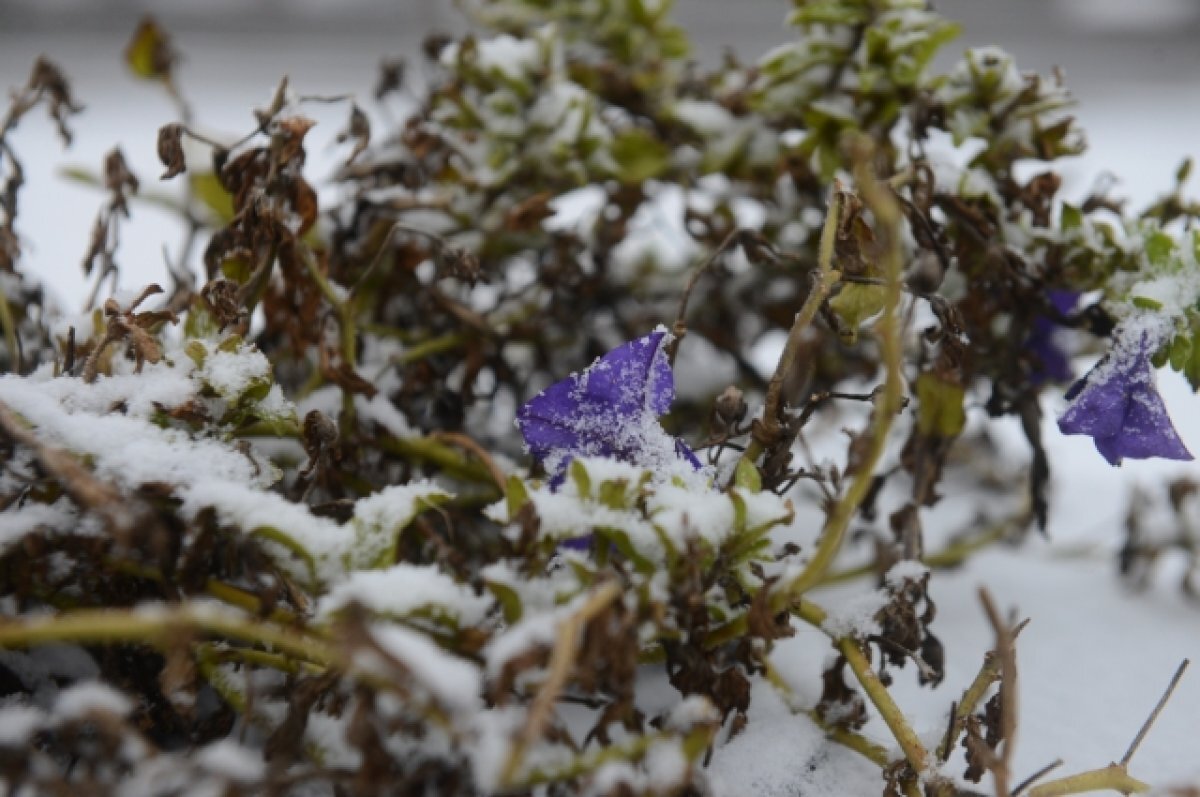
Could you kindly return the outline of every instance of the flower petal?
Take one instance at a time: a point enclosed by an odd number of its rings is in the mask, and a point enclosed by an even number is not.
[[[551,386],[525,404],[517,413],[517,423],[533,456],[553,470],[560,469],[574,455],[608,456],[647,466],[660,466],[666,460],[683,459],[698,469],[702,466],[688,448],[666,434],[658,423],[657,417],[668,411],[674,396],[673,374],[664,348],[667,332],[661,329],[618,347],[599,358],[588,368]]]
[[[1064,434],[1085,434],[1093,437],[1097,449],[1111,464],[1118,465],[1123,458],[1142,459],[1157,457],[1180,460],[1192,459],[1174,427],[1155,385],[1155,374],[1149,358],[1160,339],[1146,330],[1122,333],[1118,330],[1112,352],[1066,394],[1073,402],[1057,423]]]

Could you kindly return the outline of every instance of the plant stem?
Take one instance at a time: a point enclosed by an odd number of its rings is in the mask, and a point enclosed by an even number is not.
[[[1113,763],[1105,767],[1045,782],[1032,788],[1028,793],[1028,797],[1058,797],[1096,791],[1109,790],[1125,794],[1146,792],[1150,789],[1149,785],[1129,775],[1123,766]]]
[[[539,689],[527,713],[526,721],[511,749],[501,777],[501,783],[507,785],[512,783],[517,772],[524,760],[526,752],[541,734],[553,711],[553,706],[570,676],[580,638],[586,625],[621,596],[620,587],[614,582],[609,582],[599,588],[568,618],[563,622],[552,651],[548,669],[548,676]]]
[[[941,550],[924,557],[921,562],[932,569],[941,569],[950,568],[960,565],[974,553],[1004,538],[1011,528],[1012,521],[1002,521],[976,536],[963,538],[951,543]],[[828,573],[822,579],[817,586],[824,586],[851,581],[877,572],[873,562],[860,566]]]
[[[912,768],[917,773],[925,771],[929,764],[929,756],[920,739],[904,717],[903,713],[873,670],[858,642],[847,636],[837,641],[836,646],[844,657],[870,699],[891,731]]]
[[[336,652],[322,641],[298,629],[281,627],[253,620],[224,611],[183,606],[159,611],[143,609],[124,610],[104,609],[81,610],[58,616],[0,624],[0,648],[24,647],[55,642],[74,642],[86,644],[141,642],[152,645],[165,644],[184,627],[246,642],[261,644],[311,663],[327,667],[337,660]]]
[[[875,470],[883,454],[891,426],[903,403],[902,344],[898,312],[902,293],[901,284],[902,261],[901,212],[898,204],[889,190],[879,184],[866,165],[870,159],[860,155],[856,172],[857,181],[866,203],[874,214],[878,227],[877,233],[887,244],[881,259],[887,285],[883,313],[876,326],[886,373],[883,388],[876,402],[870,425],[864,434],[870,434],[869,446],[860,461],[851,463],[854,475],[849,487],[830,513],[813,557],[798,576],[772,597],[780,609],[821,582],[840,549],[846,530],[871,486]]]
[[[770,442],[781,434],[779,422],[783,388],[795,365],[806,330],[812,323],[824,302],[841,278],[841,273],[833,268],[834,249],[843,201],[843,192],[840,184],[835,183],[820,239],[818,253],[818,268],[810,291],[794,320],[774,373],[768,385],[761,422],[761,436]],[[741,459],[753,465],[768,447],[757,433],[752,438]]]

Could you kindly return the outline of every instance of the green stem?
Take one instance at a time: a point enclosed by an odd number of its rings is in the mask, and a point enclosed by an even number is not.
[[[388,436],[377,441],[383,450],[410,460],[422,461],[436,466],[449,474],[471,481],[494,484],[493,478],[485,466],[467,457],[455,449],[429,437],[400,437]]]
[[[818,268],[815,282],[794,320],[775,371],[768,385],[761,422],[765,439],[771,440],[781,433],[778,419],[783,389],[788,377],[795,365],[803,340],[805,331],[812,323],[824,302],[841,278],[841,273],[833,268],[834,249],[842,202],[842,192],[840,186],[835,184],[820,238],[818,253]],[[754,464],[761,457],[767,447],[756,434],[751,440],[740,460]]]
[[[1004,538],[1011,527],[1010,522],[1006,521],[997,524],[977,536],[960,539],[941,550],[923,558],[921,562],[932,569],[946,569],[960,565],[974,553]],[[864,565],[825,574],[818,586],[825,586],[854,580],[877,572],[876,564],[869,563]]]
[[[793,605],[792,613],[833,638],[835,645],[845,658],[870,699],[893,734],[914,771],[918,773],[925,771],[929,762],[928,753],[883,684],[874,672],[856,640],[850,637],[835,638],[824,625],[828,615],[822,607],[812,601],[802,598]],[[889,764],[885,750],[881,761],[874,751],[883,749],[864,738],[843,729],[841,737],[834,740],[856,750],[882,766]],[[829,732],[828,728],[814,714],[814,720]]]
[[[345,365],[352,370],[356,367],[357,357],[357,333],[355,303],[347,296],[342,296],[322,273],[314,256],[309,248],[297,242],[296,249],[300,256],[310,277],[317,286],[321,294],[334,310],[338,318],[339,330],[340,354]],[[355,412],[352,394],[346,390],[342,390],[342,411],[339,424],[344,435],[354,427]]]
[[[2,328],[6,347],[9,353],[11,374],[20,374],[22,367],[19,342],[17,338],[15,321],[10,308],[7,296],[0,286],[0,328]]]
[[[1106,767],[1045,782],[1032,788],[1028,793],[1029,797],[1059,797],[1097,791],[1115,791],[1125,794],[1145,792],[1151,790],[1149,785],[1129,775],[1123,766],[1113,763]]]
[[[982,700],[990,688],[1000,678],[1000,662],[994,651],[988,651],[985,655],[983,664],[973,680],[964,692],[962,697],[955,707],[951,724],[937,750],[937,756],[940,761],[947,761],[959,736],[965,726],[968,719]]]
[[[280,627],[219,611],[189,607],[181,607],[159,611],[142,608],[130,610],[96,609],[81,610],[58,616],[0,624],[0,648],[25,647],[55,642],[71,642],[87,644],[123,643],[138,641],[153,645],[165,645],[178,635],[181,628],[189,628],[223,637],[259,644],[323,667],[329,667],[338,660],[335,651],[323,642],[297,629]]]
[[[392,363],[400,366],[419,361],[436,354],[455,349],[462,345],[466,340],[466,336],[460,333],[449,333],[420,342],[406,349],[392,358]]]
[[[793,599],[805,593],[821,582],[840,550],[847,528],[871,487],[875,471],[886,447],[889,431],[903,404],[902,344],[898,310],[902,295],[901,211],[896,201],[888,190],[879,185],[861,159],[855,174],[867,205],[874,213],[880,235],[888,245],[881,259],[886,283],[884,309],[876,327],[886,372],[883,390],[877,399],[869,428],[863,433],[870,434],[869,446],[861,461],[854,463],[854,476],[849,486],[829,515],[813,556],[800,574],[772,597],[773,608],[783,609]]]
[[[894,736],[914,772],[920,773],[926,770],[929,764],[929,756],[918,736],[906,720],[901,710],[892,698],[886,687],[875,673],[858,642],[850,638],[846,637],[838,640],[836,646],[845,658],[858,680]]]

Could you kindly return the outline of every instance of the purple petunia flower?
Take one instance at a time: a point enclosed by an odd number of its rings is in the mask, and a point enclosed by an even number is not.
[[[545,389],[518,410],[516,422],[533,457],[551,473],[560,474],[573,456],[606,456],[660,472],[671,472],[684,462],[699,471],[701,463],[683,442],[665,433],[657,418],[668,411],[674,397],[673,375],[664,347],[668,339],[663,328],[611,350],[585,369]]]
[[[1155,385],[1155,375],[1150,360],[1162,337],[1150,330],[1142,328],[1115,332],[1113,350],[1067,392],[1067,398],[1073,401],[1057,423],[1064,434],[1084,434],[1092,437],[1099,452],[1113,465],[1119,465],[1123,458],[1142,459],[1157,457],[1179,460],[1194,459],[1178,436]]]
[[[1071,380],[1074,376],[1069,357],[1060,345],[1059,336],[1060,325],[1049,316],[1039,315],[1034,320],[1031,332],[1025,343],[1025,348],[1032,356],[1034,361],[1029,380],[1035,385],[1041,385],[1047,381],[1064,382]],[[1051,304],[1059,314],[1064,315],[1072,311],[1078,301],[1080,295],[1077,291],[1061,290],[1049,290],[1048,295]]]

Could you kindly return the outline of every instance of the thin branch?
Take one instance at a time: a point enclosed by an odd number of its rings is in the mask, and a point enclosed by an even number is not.
[[[1016,797],[1023,791],[1028,788],[1054,770],[1063,765],[1064,761],[1060,758],[1048,764],[1036,771],[1018,785],[1012,792],[1012,797]]]
[[[1011,759],[1014,748],[1017,718],[1016,690],[1017,686],[1017,672],[1013,631],[1001,616],[986,588],[980,588],[979,597],[996,636],[995,652],[999,667],[999,693],[1002,754],[991,768],[997,795],[1010,795],[1008,781],[1011,771]]]
[[[1180,664],[1157,704],[1142,726],[1126,752],[1119,762],[1122,767],[1127,766],[1176,689],[1182,677],[1190,664],[1190,660],[1185,658]]]
[[[525,722],[512,746],[500,780],[501,784],[512,784],[529,748],[539,737],[550,718],[554,704],[562,692],[571,673],[580,637],[586,625],[612,603],[620,597],[621,589],[615,582],[608,582],[594,592],[575,613],[564,621],[551,653],[547,679],[543,682],[529,708]]]
[[[673,366],[678,346],[687,333],[686,318],[689,301],[692,293],[701,276],[708,272],[717,261],[730,249],[738,243],[742,230],[734,229],[729,233],[718,247],[699,265],[694,269],[680,296],[675,322],[672,327],[672,338],[665,348],[669,363]]]

